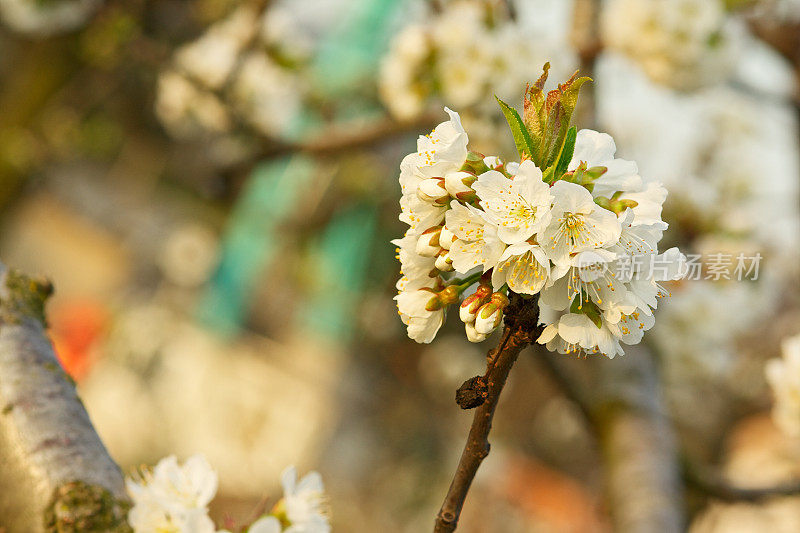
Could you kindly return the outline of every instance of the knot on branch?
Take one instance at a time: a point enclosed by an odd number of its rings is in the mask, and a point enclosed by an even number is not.
[[[510,303],[504,310],[504,325],[512,330],[519,330],[524,333],[525,339],[517,339],[526,342],[532,342],[538,335],[540,329],[539,324],[539,310],[537,297],[524,297],[515,293],[511,293]]]
[[[478,407],[484,403],[488,395],[488,387],[485,376],[476,376],[469,379],[462,384],[456,392],[456,402],[460,408],[466,410]]]

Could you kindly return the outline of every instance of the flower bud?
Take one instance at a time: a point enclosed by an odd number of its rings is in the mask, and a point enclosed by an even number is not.
[[[498,327],[502,321],[503,315],[503,310],[508,304],[508,299],[503,293],[493,293],[489,302],[480,307],[475,319],[475,328],[478,333],[488,335]]]
[[[491,293],[491,287],[487,285],[480,285],[475,293],[465,298],[459,308],[459,315],[461,320],[466,323],[472,323],[475,321],[479,308],[487,302]]]
[[[475,328],[474,324],[470,323],[466,323],[465,326],[466,335],[468,340],[475,343],[480,342],[486,339],[488,335],[479,333]]]
[[[477,152],[469,151],[466,159],[460,170],[469,172],[475,175],[478,175],[483,173],[490,169],[487,165],[485,156]]]
[[[445,175],[444,182],[446,190],[452,196],[464,201],[471,201],[477,198],[475,191],[472,188],[473,183],[477,180],[476,176],[468,172],[459,171],[457,172],[451,172]]]
[[[446,250],[442,250],[437,257],[435,262],[435,266],[438,270],[442,272],[446,272],[453,271],[452,260]]]
[[[449,250],[452,244],[456,239],[456,237],[450,230],[445,227],[443,227],[440,233],[439,238],[439,246],[445,250]]]
[[[444,307],[444,305],[438,293],[433,293],[433,295],[428,301],[425,306],[425,310],[430,311],[436,311]]]
[[[444,306],[449,305],[457,302],[459,298],[460,293],[459,289],[457,285],[449,285],[439,292],[438,295]]]
[[[439,245],[439,236],[443,226],[435,226],[424,231],[417,241],[416,248],[416,253],[425,257],[435,257],[439,252],[441,248]]]
[[[445,188],[444,178],[429,178],[419,182],[416,193],[422,201],[443,205],[447,204],[450,200],[450,196]]]
[[[478,310],[483,304],[482,300],[477,295],[473,294],[465,299],[460,306],[459,311],[459,318],[465,323],[474,323]]]

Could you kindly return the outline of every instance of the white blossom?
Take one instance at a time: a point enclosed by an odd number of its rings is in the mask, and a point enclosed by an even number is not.
[[[604,41],[609,49],[623,53],[631,58],[656,82],[683,90],[689,90],[722,81],[730,75],[741,35],[740,28],[732,21],[726,18],[724,3],[720,0],[609,0],[603,9],[601,19],[601,29]]]
[[[135,533],[187,532],[202,533],[215,531],[213,523],[208,516],[207,506],[216,493],[217,487],[217,476],[203,456],[191,456],[181,467],[173,455],[162,459],[151,472],[147,471],[143,472],[140,481],[126,480],[126,486],[134,504],[129,514],[128,520]]]
[[[520,294],[536,294],[543,288],[548,281],[551,269],[549,260],[543,249],[539,246],[525,242],[509,246],[502,254],[493,270],[492,279],[492,286],[498,291],[505,283],[513,291]]]
[[[36,35],[53,35],[78,28],[88,20],[90,16],[102,3],[98,0],[56,0],[45,2],[34,0],[0,0],[0,18],[12,29],[21,33]]]
[[[449,254],[456,272],[466,273],[478,266],[482,266],[485,271],[494,266],[504,250],[505,246],[499,238],[497,227],[485,219],[484,213],[471,205],[464,205],[454,200],[451,204],[451,209],[447,211],[445,225],[457,238],[450,247]]]
[[[507,244],[516,244],[525,241],[545,228],[551,220],[550,206],[554,197],[550,193],[550,188],[542,179],[542,172],[531,160],[522,163],[512,180],[497,171],[491,170],[480,175],[473,187],[481,200],[480,204],[489,220],[498,226],[498,237]]]
[[[281,477],[281,481],[284,492],[283,504],[287,519],[291,523],[284,533],[329,533],[331,529],[326,511],[324,486],[320,474],[313,471],[298,480],[297,471],[293,465],[285,469]]]
[[[636,163],[615,157],[616,145],[610,135],[586,129],[578,132],[572,157],[563,175],[549,176],[546,184],[541,169],[531,160],[504,163],[494,156],[484,156],[482,163],[467,147],[468,138],[457,113],[447,110],[452,118],[418,141],[417,151],[403,158],[399,179],[402,191],[400,219],[410,226],[404,238],[396,240],[402,273],[395,301],[410,338],[429,344],[443,324],[448,306],[461,300],[458,313],[469,341],[481,342],[499,326],[509,299],[505,294],[539,295],[540,322],[545,326],[538,342],[560,353],[602,353],[610,358],[623,353],[622,344],[637,344],[656,321],[653,313],[659,298],[669,294],[660,282],[681,278],[686,272],[685,258],[676,248],[659,255],[657,246],[667,225],[660,219],[667,190],[659,183],[641,178]],[[475,282],[480,282],[474,294],[465,291]],[[485,170],[475,177],[472,168]]]
[[[444,309],[429,309],[430,300],[436,297],[436,293],[431,289],[420,289],[416,290],[407,290],[399,292],[395,299],[397,303],[401,319],[407,327],[409,337],[421,343],[430,343],[433,339],[444,321]]]
[[[611,212],[597,205],[588,190],[580,185],[564,181],[558,181],[550,189],[555,198],[549,226],[539,235],[539,242],[555,264],[563,264],[568,261],[570,254],[614,244],[619,238],[621,228],[616,216]]]
[[[276,518],[272,516],[266,516],[259,519],[248,527],[247,533],[282,533],[282,527],[280,521]]]

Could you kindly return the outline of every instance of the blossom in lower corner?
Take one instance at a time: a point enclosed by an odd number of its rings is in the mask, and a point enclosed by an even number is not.
[[[283,532],[288,533],[329,533],[331,529],[329,521],[323,482],[320,473],[313,471],[298,480],[297,472],[294,466],[288,466],[282,474],[281,481],[284,492],[284,497],[276,506],[272,513],[288,526]]]
[[[143,471],[138,480],[127,479],[126,486],[134,505],[130,511],[128,520],[135,533],[191,532],[196,533],[215,532],[214,524],[208,516],[207,506],[216,493],[217,487],[217,476],[203,456],[196,455],[189,458],[183,465],[179,465],[177,460],[173,455],[162,459],[152,471]]]

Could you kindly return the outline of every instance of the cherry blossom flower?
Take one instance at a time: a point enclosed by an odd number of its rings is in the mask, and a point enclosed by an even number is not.
[[[498,237],[507,244],[516,244],[527,240],[545,228],[551,220],[550,206],[553,199],[548,185],[543,182],[541,171],[531,160],[522,163],[513,179],[509,179],[499,172],[491,170],[480,175],[473,187],[481,200],[480,204],[486,214],[486,218],[498,226]]]

